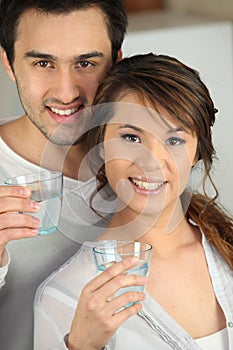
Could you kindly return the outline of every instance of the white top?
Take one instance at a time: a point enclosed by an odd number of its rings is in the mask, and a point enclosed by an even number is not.
[[[4,286],[5,282],[5,276],[7,275],[8,269],[10,262],[10,257],[9,253],[7,249],[5,249],[2,257],[2,261],[0,265],[0,288],[2,288]]]
[[[37,288],[44,279],[77,252],[80,247],[80,243],[87,239],[92,241],[102,231],[106,224],[90,209],[89,202],[89,197],[95,187],[95,179],[93,178],[86,182],[79,181],[65,177],[64,180],[64,192],[62,210],[59,230],[51,234],[9,242],[7,246],[11,257],[11,263],[5,252],[0,270],[0,348],[10,350],[33,350],[33,302],[35,294]],[[12,151],[0,137],[0,183],[3,184],[6,177],[12,177],[23,173],[27,173],[41,170],[39,166],[33,164],[22,158]],[[104,204],[108,213],[111,208],[111,202],[107,201],[107,206],[102,198],[101,202],[97,200],[97,209],[104,209]],[[6,275],[6,283],[3,282]],[[9,270],[7,275],[8,265]]]
[[[229,348],[228,333],[227,328],[224,328],[224,329],[217,332],[208,336],[196,339],[195,340],[200,346],[202,350],[228,350]]]
[[[79,252],[62,267],[45,281],[40,287],[37,292],[34,305],[34,312],[35,316],[34,321],[34,350],[65,350],[67,349],[64,343],[64,336],[69,332],[79,296],[84,285],[97,274],[92,252],[95,242],[85,242]],[[109,350],[200,350],[201,346],[197,343],[147,292],[146,299],[143,303],[143,308],[140,312],[123,323],[106,347]],[[229,347],[225,348],[219,347],[218,350],[233,350],[233,271],[225,262],[203,235],[202,242],[205,253],[209,271],[215,294],[224,313],[226,320],[227,331],[226,332],[229,339]]]

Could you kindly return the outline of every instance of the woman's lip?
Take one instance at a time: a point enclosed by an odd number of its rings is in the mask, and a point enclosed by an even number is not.
[[[157,181],[159,180],[146,179],[146,181],[141,180],[146,178],[144,178],[139,177],[135,178],[130,177],[129,180],[132,184],[134,189],[137,193],[144,194],[157,194],[161,193],[164,189],[167,183],[167,181],[161,180]]]
[[[149,177],[141,176],[132,176],[134,177],[129,177],[130,181],[141,181],[147,183],[161,183],[168,182],[164,179],[160,178]]]

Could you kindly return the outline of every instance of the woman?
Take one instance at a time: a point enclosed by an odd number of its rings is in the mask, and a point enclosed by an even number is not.
[[[89,161],[93,170],[97,172],[97,189],[90,202],[95,212],[95,196],[108,186],[116,194],[117,202],[113,218],[98,240],[134,240],[146,242],[154,246],[148,280],[123,273],[137,263],[137,259],[127,259],[113,265],[97,276],[92,251],[99,242],[85,242],[80,251],[64,266],[45,281],[38,291],[35,303],[35,349],[51,349],[90,350],[107,348],[112,350],[135,349],[151,350],[156,349],[233,349],[233,225],[232,218],[225,213],[216,202],[218,193],[209,174],[215,152],[212,142],[211,129],[215,121],[216,110],[206,87],[201,80],[197,72],[170,56],[148,54],[126,58],[114,67],[100,87],[96,95],[92,130],[88,134],[90,146]],[[190,190],[190,175],[198,163],[203,165],[203,195]],[[110,298],[121,287],[146,284],[146,293],[130,292],[115,298]],[[211,198],[208,194],[207,180],[216,194]],[[132,306],[124,308],[130,302]]]

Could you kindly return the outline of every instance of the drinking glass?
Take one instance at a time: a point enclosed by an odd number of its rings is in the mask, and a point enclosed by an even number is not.
[[[141,276],[147,277],[149,273],[150,264],[152,252],[152,245],[143,242],[139,242],[111,241],[105,241],[105,242],[95,246],[93,249],[94,258],[98,274],[102,272],[115,263],[120,261],[125,258],[135,256],[139,258],[139,263],[132,268],[126,271],[127,274],[135,274]],[[118,293],[115,293],[114,298],[128,291],[141,292],[145,290],[145,285],[141,286],[131,286],[119,289]],[[125,307],[132,305],[134,303],[128,303]]]
[[[26,213],[38,218],[40,219],[39,233],[40,235],[51,233],[57,230],[59,222],[61,210],[62,203],[63,183],[63,176],[61,172],[45,171],[41,171],[43,172],[38,172],[26,174],[7,179],[5,182],[5,185],[12,186],[27,186],[31,190],[31,194],[30,199],[36,202],[40,202],[40,210],[35,213]]]

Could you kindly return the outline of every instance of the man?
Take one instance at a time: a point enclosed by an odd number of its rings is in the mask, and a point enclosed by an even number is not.
[[[0,126],[0,146],[1,158],[0,181],[3,185],[5,178],[42,169],[61,170],[65,176],[63,205],[59,229],[56,233],[44,236],[38,236],[38,223],[32,216],[21,213],[39,211],[39,205],[30,200],[30,192],[27,188],[0,186],[0,280],[2,285],[9,266],[6,283],[0,291],[0,330],[1,348],[9,350],[31,350],[33,322],[32,315],[32,305],[36,289],[42,280],[77,251],[83,236],[88,239],[88,234],[94,234],[93,225],[101,226],[97,217],[89,209],[88,199],[94,185],[87,172],[80,167],[87,152],[85,137],[78,140],[82,132],[82,118],[86,117],[82,110],[91,105],[97,88],[112,64],[121,59],[121,47],[126,29],[127,21],[122,2],[118,0],[64,0],[52,1],[0,0],[0,38],[2,63],[10,78],[16,82],[19,95],[25,114],[17,119]],[[10,253],[11,263],[6,249],[6,244]]]

